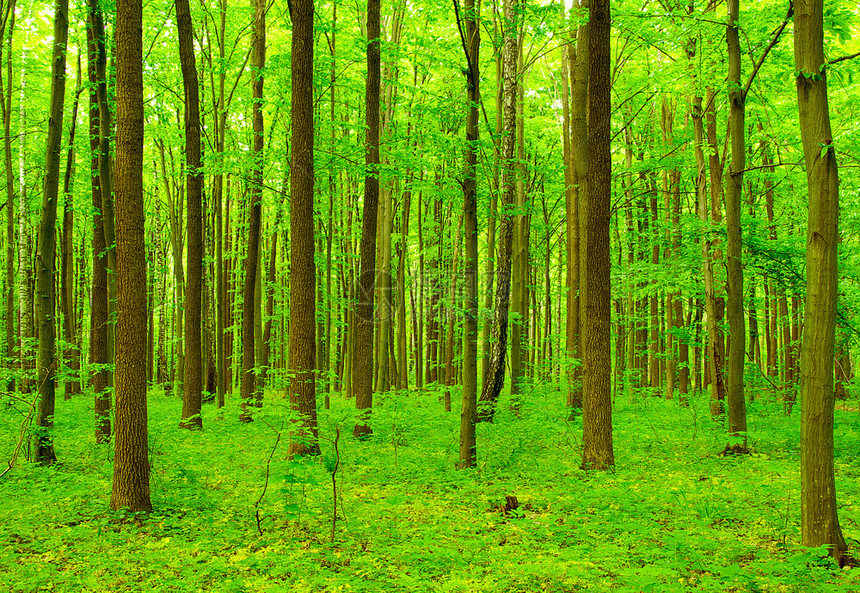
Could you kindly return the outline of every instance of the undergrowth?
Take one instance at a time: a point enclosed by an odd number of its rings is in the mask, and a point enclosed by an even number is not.
[[[495,423],[478,425],[478,468],[457,472],[459,412],[444,413],[438,392],[379,395],[371,420],[374,436],[360,441],[352,438],[353,402],[332,396],[332,410],[320,412],[321,457],[288,460],[288,404],[277,394],[270,394],[253,424],[239,423],[237,407],[204,408],[204,432],[178,429],[181,401],[153,390],[149,396],[153,513],[145,515],[109,511],[112,446],[93,443],[91,398],[58,402],[55,435],[59,463],[46,469],[21,461],[0,480],[0,590],[92,592],[160,591],[267,592],[527,592],[619,591],[803,592],[860,591],[860,570],[838,570],[823,550],[799,547],[799,414],[785,418],[780,405],[759,399],[750,405],[749,456],[719,456],[726,442],[724,429],[710,419],[706,398],[693,399],[689,408],[657,398],[617,399],[614,412],[615,472],[585,472],[580,469],[582,418],[567,422],[561,393],[548,385],[533,390],[516,416],[503,401]],[[859,533],[860,417],[856,411],[836,411],[837,486],[843,530],[849,539]],[[0,403],[0,460],[11,458],[22,417],[17,405]],[[336,468],[338,518],[332,542],[332,468]],[[332,447],[337,427],[341,428],[336,461]]]

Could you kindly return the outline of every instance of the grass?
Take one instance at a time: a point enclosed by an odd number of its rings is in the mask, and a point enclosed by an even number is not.
[[[437,392],[377,396],[371,440],[353,440],[351,403],[334,396],[331,411],[321,411],[322,457],[302,460],[286,459],[288,412],[285,401],[271,393],[255,423],[240,424],[236,407],[204,409],[205,431],[191,432],[177,428],[182,402],[154,390],[149,400],[153,511],[148,516],[109,511],[112,447],[93,443],[91,398],[58,402],[55,439],[59,463],[46,469],[21,461],[0,480],[0,591],[47,591],[402,592],[778,591],[793,592],[860,591],[860,570],[838,570],[823,550],[799,547],[799,412],[786,419],[778,404],[760,400],[749,406],[751,455],[720,457],[726,441],[722,427],[711,421],[705,398],[693,399],[689,408],[657,398],[618,399],[613,416],[617,471],[584,473],[580,468],[582,419],[566,422],[560,391],[543,386],[533,391],[516,418],[504,402],[495,424],[478,426],[479,463],[477,470],[455,471],[460,413],[444,413]],[[848,539],[857,536],[860,516],[860,417],[856,411],[837,410],[836,461],[841,524]],[[10,459],[21,420],[20,403],[0,404],[0,458]],[[342,426],[339,442],[338,523],[331,543],[333,441],[336,426]],[[505,496],[516,496],[520,507],[504,513]]]

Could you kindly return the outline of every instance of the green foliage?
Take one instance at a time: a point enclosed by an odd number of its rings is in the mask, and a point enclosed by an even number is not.
[[[222,420],[209,422],[205,431],[182,431],[176,424],[180,402],[154,391],[150,396],[150,449],[154,511],[147,515],[108,510],[111,446],[91,443],[89,400],[81,397],[58,407],[55,436],[60,463],[47,468],[21,463],[0,480],[0,589],[11,591],[339,591],[395,592],[650,591],[848,591],[860,587],[856,571],[837,570],[824,548],[799,547],[798,417],[783,417],[781,406],[763,391],[750,406],[752,454],[733,458],[715,454],[725,443],[723,428],[710,422],[707,398],[692,398],[688,409],[655,397],[618,403],[615,416],[616,471],[587,473],[579,469],[581,419],[565,423],[561,392],[538,384],[523,400],[517,417],[503,396],[495,423],[478,426],[479,460],[475,470],[456,471],[458,413],[444,414],[439,391],[390,393],[379,397],[371,419],[373,437],[356,442],[345,428],[355,420],[351,402],[334,396],[331,410],[320,410],[322,457],[289,460],[276,435],[288,427],[288,406],[280,397],[266,399],[266,415],[249,424],[238,423],[238,409],[229,405]],[[850,475],[856,474],[860,435],[857,412],[839,411],[836,418],[838,485],[845,527],[855,524],[860,490]],[[337,534],[329,544],[334,426],[341,426]],[[21,413],[4,402],[0,408],[0,426],[6,435],[16,431]],[[517,496],[519,507],[504,512],[505,496]],[[7,460],[13,446],[4,438],[0,453]]]

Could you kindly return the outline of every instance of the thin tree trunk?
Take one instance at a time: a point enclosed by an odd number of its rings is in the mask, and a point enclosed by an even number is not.
[[[201,311],[202,291],[203,231],[202,184],[200,130],[199,87],[193,43],[194,32],[188,0],[175,0],[180,56],[185,102],[185,155],[187,171],[186,191],[187,225],[187,280],[184,299],[185,319],[184,331],[185,369],[183,385],[183,403],[180,427],[191,429],[202,429],[202,375],[203,367],[201,337],[202,316]]]
[[[726,196],[727,257],[726,261],[728,284],[727,312],[731,342],[728,354],[728,375],[726,395],[728,414],[730,441],[725,448],[737,453],[747,452],[747,423],[744,390],[745,323],[743,307],[744,303],[741,232],[741,200],[743,185],[743,172],[746,165],[745,125],[745,93],[740,85],[741,53],[738,26],[740,0],[729,0],[726,38],[729,58],[728,75],[730,114],[729,129],[731,140],[731,160],[726,172]]]
[[[355,348],[353,362],[353,390],[356,396],[356,408],[366,414],[355,423],[353,434],[357,437],[369,436],[372,432],[368,419],[373,399],[373,341],[374,319],[373,300],[376,270],[376,252],[377,216],[379,197],[379,114],[381,73],[380,0],[367,0],[367,72],[365,99],[366,132],[365,145],[365,163],[367,171],[364,179],[365,193],[362,217],[362,229],[360,245],[360,269],[358,281],[358,303],[356,314]]]
[[[253,57],[252,61],[253,81],[253,106],[252,110],[254,167],[250,186],[247,251],[244,263],[244,276],[242,328],[241,422],[249,422],[253,420],[250,410],[257,393],[255,366],[255,326],[257,322],[255,315],[255,295],[260,245],[263,173],[263,131],[263,71],[266,55],[265,0],[254,0]]]
[[[37,314],[39,331],[37,376],[39,395],[39,405],[35,423],[40,429],[36,437],[36,461],[46,466],[56,461],[53,439],[56,375],[57,371],[56,346],[56,322],[55,263],[57,206],[60,181],[60,168],[63,125],[66,67],[66,49],[68,34],[68,0],[56,0],[54,21],[50,105],[45,163],[46,167],[39,234],[39,254],[36,262],[37,288]]]
[[[81,91],[81,59],[78,53],[77,62],[77,85],[69,134],[69,140],[63,188],[63,222],[61,240],[61,305],[64,321],[64,338],[66,345],[64,356],[70,375],[64,384],[64,399],[68,400],[81,392],[80,377],[80,351],[77,347],[77,326],[76,309],[74,305],[74,283],[75,279],[74,268],[74,217],[72,185],[75,170],[74,145],[79,99]]]
[[[15,293],[14,260],[15,255],[14,244],[14,181],[11,128],[12,88],[12,44],[15,25],[15,0],[6,3],[0,23],[0,34],[7,39],[6,56],[7,63],[5,87],[2,78],[2,45],[0,45],[0,105],[3,119],[6,192],[6,275],[5,355],[8,362],[12,366],[15,353],[15,313],[14,298]],[[10,377],[7,382],[7,390],[12,391],[15,387],[14,379]]]
[[[469,106],[466,119],[466,150],[462,185],[463,189],[463,210],[465,234],[465,251],[464,274],[466,286],[464,321],[463,368],[463,380],[460,434],[460,449],[457,467],[463,469],[476,466],[477,456],[476,435],[477,407],[477,336],[478,308],[477,166],[477,144],[479,139],[478,110],[480,74],[479,67],[480,32],[478,27],[480,2],[476,5],[475,0],[465,0],[464,7],[465,34],[464,45],[467,63],[467,100]]]
[[[500,247],[497,271],[496,302],[493,321],[492,350],[488,375],[483,387],[479,402],[477,421],[493,421],[497,400],[504,384],[508,334],[511,274],[511,259],[513,243],[513,219],[511,210],[515,202],[516,190],[515,175],[516,165],[514,161],[517,85],[517,66],[518,46],[517,41],[519,0],[504,0],[504,69],[503,134],[501,151],[503,204],[501,218]]]

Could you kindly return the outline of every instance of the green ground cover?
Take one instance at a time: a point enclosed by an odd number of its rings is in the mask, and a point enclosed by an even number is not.
[[[618,399],[614,415],[617,471],[586,473],[580,469],[581,419],[565,423],[561,392],[541,387],[530,393],[518,419],[504,406],[495,424],[478,426],[479,469],[455,471],[460,413],[444,413],[437,393],[378,396],[370,441],[353,440],[351,403],[333,397],[333,410],[321,412],[322,457],[308,460],[286,460],[286,403],[272,394],[255,423],[240,424],[236,407],[228,407],[220,420],[211,404],[204,409],[204,432],[179,430],[180,400],[150,393],[150,436],[154,509],[148,517],[108,511],[112,447],[92,443],[92,401],[86,397],[58,404],[55,437],[59,464],[45,469],[22,461],[0,480],[0,591],[216,591],[366,592],[779,591],[793,592],[860,591],[860,569],[838,570],[824,551],[799,547],[799,412],[786,419],[779,404],[758,401],[750,405],[750,456],[719,456],[725,444],[724,430],[710,420],[705,398],[694,399],[689,409],[657,398]],[[836,469],[841,522],[849,542],[860,535],[860,414],[840,409],[836,422]],[[10,459],[22,417],[14,405],[1,405],[0,412],[0,459]],[[337,477],[339,519],[331,542],[333,445],[337,425],[342,426]],[[516,496],[519,507],[504,511],[506,496]]]

